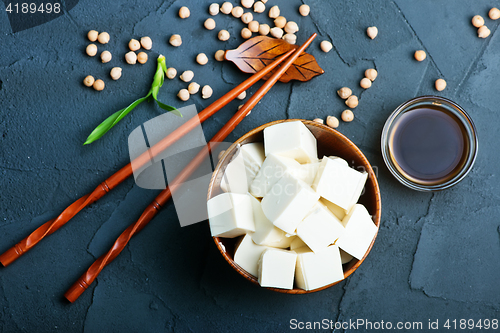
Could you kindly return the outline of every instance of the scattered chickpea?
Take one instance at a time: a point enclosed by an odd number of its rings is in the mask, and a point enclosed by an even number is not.
[[[183,6],[179,9],[179,13],[178,14],[180,18],[184,19],[189,17],[190,15],[190,11],[188,7],[184,6]]]
[[[181,74],[180,79],[185,82],[190,82],[194,77],[194,73],[192,71],[188,70],[189,71],[185,71]]]
[[[495,20],[499,19],[500,17],[500,11],[499,9],[494,7],[495,8],[490,9],[489,14],[490,19]]]
[[[285,34],[282,38],[287,42],[291,44],[296,44],[296,42],[297,38],[295,34],[291,33],[286,33],[288,34]]]
[[[152,41],[150,37],[146,36],[141,38],[140,43],[143,48],[147,50],[150,50],[152,47]]]
[[[148,59],[148,55],[144,52],[141,52],[137,54],[137,60],[140,64],[144,64],[146,63]]]
[[[242,108],[244,104],[242,104],[238,106],[238,111]]]
[[[91,56],[92,57],[96,55],[97,53],[97,46],[94,44],[90,44],[86,47],[86,51],[87,55]]]
[[[481,26],[478,30],[478,37],[481,38],[485,38],[489,36],[491,32],[486,26]]]
[[[304,4],[299,7],[299,12],[301,16],[308,16],[310,12],[310,7],[308,5]]]
[[[208,85],[204,85],[202,89],[202,97],[203,99],[207,99],[211,97],[213,93],[213,92],[212,88]]]
[[[212,3],[209,7],[209,14],[213,16],[217,15],[219,13],[220,7],[218,3]]]
[[[325,40],[320,43],[320,47],[322,51],[326,53],[330,51],[333,47],[332,43],[328,41]]]
[[[326,122],[329,127],[336,128],[339,126],[339,122],[338,118],[337,118],[333,116],[328,116]]]
[[[477,28],[478,28],[484,25],[484,19],[479,15],[475,15],[472,19],[472,25]]]
[[[177,95],[180,100],[185,101],[189,100],[190,96],[189,91],[186,89],[181,89],[178,93]]]
[[[292,21],[288,21],[290,22],[287,22],[284,28],[285,32],[293,34],[300,30],[296,22]]]
[[[262,1],[265,5],[268,1],[269,0],[261,0],[261,3]]]
[[[324,124],[324,120],[320,118],[316,118],[312,121],[322,124]]]
[[[272,36],[279,39],[282,38],[282,37],[284,33],[282,29],[277,27],[274,27],[270,29],[270,32]]]
[[[135,39],[131,39],[129,42],[128,46],[131,51],[135,51],[139,50],[141,46],[139,41]]]
[[[248,25],[248,29],[252,32],[258,32],[259,30],[259,22],[254,20],[255,21],[251,21]]]
[[[93,88],[97,91],[101,91],[103,90],[105,86],[104,82],[100,79],[99,79],[95,81],[92,86],[93,86]]]
[[[276,5],[272,7],[271,7],[268,14],[269,18],[275,19],[276,18],[280,16],[280,10],[278,6]]]
[[[113,67],[110,72],[110,76],[113,80],[117,80],[121,77],[122,73],[122,68],[118,67]]]
[[[254,3],[254,0],[241,0],[241,5],[246,8],[251,8]]]
[[[239,94],[236,98],[242,100],[246,98],[246,91],[243,91],[243,92]]]
[[[425,51],[421,50],[417,50],[416,52],[415,50],[414,56],[417,61],[421,61],[425,60],[426,56],[426,55]]]
[[[367,89],[371,87],[372,83],[373,82],[369,79],[365,77],[366,78],[361,79],[360,84],[360,85],[363,89]]]
[[[270,28],[268,24],[260,24],[259,27],[259,33],[260,35],[264,35],[265,36],[269,34],[270,30]]]
[[[372,81],[374,81],[376,78],[378,74],[378,73],[375,69],[371,68],[365,71],[365,77]]]
[[[350,110],[344,110],[341,115],[342,120],[345,122],[350,122],[354,119],[354,115],[352,111]]]
[[[182,44],[182,40],[180,35],[176,34],[174,34],[170,37],[169,42],[172,46],[177,47],[181,45]]]
[[[338,94],[340,98],[345,99],[349,98],[352,94],[352,90],[350,88],[346,87],[343,87],[337,91]]]
[[[252,35],[252,33],[249,28],[248,30],[248,28],[246,28],[246,27],[241,30],[241,37],[245,39],[249,39]]]
[[[104,44],[108,43],[110,39],[110,35],[106,32],[101,32],[98,36],[97,41],[98,39],[99,43]]]
[[[241,16],[241,19],[244,24],[248,24],[249,23],[252,21],[253,21],[253,14],[249,12],[245,13]]]
[[[251,113],[252,110],[249,110],[245,116],[246,117],[248,117]]]
[[[90,87],[92,86],[95,80],[93,76],[89,75],[88,76],[84,78],[83,82],[85,86]]]
[[[216,26],[216,22],[211,18],[207,18],[209,19],[206,19],[204,23],[204,27],[208,30],[213,30]]]
[[[232,16],[236,18],[240,18],[243,14],[244,13],[244,9],[240,6],[234,6],[231,12]]]
[[[220,160],[224,154],[225,152],[225,150],[221,150],[218,155],[218,159]]]
[[[275,26],[280,28],[284,28],[287,22],[286,18],[282,16],[278,16],[274,21]]]
[[[188,86],[188,91],[190,95],[198,93],[199,89],[200,89],[200,85],[199,84],[195,82],[191,82]]]
[[[98,36],[98,32],[95,30],[90,30],[87,35],[88,39],[92,42],[95,42],[97,40]]]
[[[217,61],[224,61],[224,57],[225,51],[223,50],[218,50],[217,52],[216,50],[215,56],[214,56]]]
[[[171,67],[167,69],[166,75],[168,79],[172,79],[175,78],[177,74],[177,70],[175,68]]]
[[[229,39],[230,35],[228,31],[226,30],[223,30],[219,31],[218,35],[218,39],[222,41],[227,41]]]
[[[354,108],[358,106],[359,100],[358,102],[358,97],[354,95],[350,95],[345,102],[346,105],[350,108]]]
[[[374,39],[378,34],[378,28],[374,26],[370,27],[368,27],[366,32],[369,38]]]
[[[201,65],[204,65],[208,63],[208,58],[205,53],[199,53],[196,58],[197,63]]]
[[[233,8],[233,7],[232,3],[228,2],[224,2],[221,7],[220,10],[223,14],[230,14]]]
[[[132,51],[129,52],[125,54],[125,59],[128,64],[136,64],[137,59],[137,55]]]
[[[256,1],[254,5],[253,9],[254,7],[254,12],[259,13],[263,13],[265,10],[265,4],[263,2],[259,1],[257,1],[257,3]]]
[[[100,56],[101,58],[102,63],[106,63],[110,61],[111,61],[112,57],[112,55],[109,51],[105,50],[107,51],[103,51]]]
[[[437,79],[435,82],[435,87],[437,91],[443,91],[446,87],[447,84],[445,80],[443,79]]]

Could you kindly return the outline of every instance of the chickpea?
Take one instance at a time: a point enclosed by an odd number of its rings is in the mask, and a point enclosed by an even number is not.
[[[243,14],[244,13],[244,9],[243,8],[239,6],[234,6],[231,12],[232,16],[236,18],[240,18]]]
[[[374,39],[378,34],[378,28],[374,26],[370,27],[368,27],[366,32],[369,38]]]
[[[478,37],[481,38],[486,38],[490,35],[491,31],[485,26],[481,26],[478,30]]]
[[[328,116],[326,122],[329,127],[336,128],[339,126],[339,122],[338,118],[337,118],[333,116]]]
[[[148,55],[144,52],[141,52],[137,54],[137,60],[140,64],[144,64],[146,63],[148,59]]]
[[[254,5],[253,9],[254,7],[254,12],[259,13],[263,13],[265,10],[265,4],[263,2],[259,1],[257,1],[257,3],[256,1]]]
[[[365,71],[365,77],[372,81],[374,81],[376,78],[378,74],[378,73],[375,69],[371,68]]]
[[[352,94],[352,90],[351,89],[347,87],[340,88],[337,92],[340,98],[345,99],[349,98]]]
[[[226,30],[223,30],[219,31],[218,35],[218,39],[222,41],[227,41],[229,39],[230,35],[228,31]]]
[[[194,77],[194,73],[192,71],[188,70],[189,71],[185,71],[181,74],[180,79],[185,82],[190,82]]]
[[[293,34],[300,30],[296,22],[292,21],[288,21],[290,22],[287,22],[284,28],[285,32],[288,33]]]
[[[196,58],[197,63],[201,65],[204,65],[208,63],[208,57],[203,53],[199,53]]]
[[[189,100],[190,96],[189,91],[186,89],[181,89],[178,93],[177,95],[180,100],[185,101]]]
[[[367,89],[371,87],[372,83],[373,82],[369,79],[365,77],[366,78],[361,79],[360,84],[360,85],[363,89]]]
[[[357,107],[359,102],[358,101],[358,97],[354,95],[350,95],[352,96],[349,96],[345,102],[345,103],[349,108],[353,108]]]
[[[445,80],[443,79],[437,79],[435,82],[435,87],[437,91],[443,91],[446,87],[447,84]]]
[[[110,72],[110,76],[113,80],[117,80],[121,77],[122,73],[122,68],[118,67],[113,67]]]
[[[125,54],[125,59],[128,64],[136,64],[137,59],[137,55],[132,51],[129,52]]]
[[[100,79],[99,79],[95,81],[92,86],[93,86],[93,88],[97,91],[101,91],[103,90],[105,86],[104,82]]]
[[[92,57],[96,55],[97,53],[97,46],[94,44],[90,44],[86,47],[86,51],[87,55],[91,56]]]
[[[308,16],[310,12],[310,7],[308,5],[304,4],[299,7],[299,12],[301,16]]]
[[[208,30],[213,30],[216,26],[216,22],[211,18],[207,18],[209,19],[206,19],[204,23],[204,27]]]
[[[92,42],[95,42],[97,40],[98,36],[98,32],[95,30],[90,30],[87,35],[88,39]]]
[[[354,119],[354,115],[352,111],[350,110],[344,110],[341,115],[342,120],[345,122],[350,122]]]
[[[478,28],[484,25],[484,19],[479,15],[475,15],[472,19],[472,25],[477,28]]]
[[[90,87],[92,86],[95,80],[93,76],[89,75],[88,76],[84,78],[83,83],[85,86]]]
[[[275,26],[279,28],[284,28],[287,22],[286,18],[282,16],[278,16],[274,21]]]
[[[291,44],[296,44],[296,42],[297,38],[295,34],[290,33],[286,33],[288,34],[285,34],[282,38],[287,42]]]
[[[195,82],[191,82],[188,86],[188,91],[190,95],[195,94],[199,91],[200,87],[200,85],[199,84]]]
[[[190,15],[190,11],[188,7],[184,6],[179,9],[179,13],[178,14],[181,19],[184,19],[189,17]]]
[[[219,13],[220,9],[220,7],[218,3],[212,3],[209,7],[209,14],[213,16],[217,15]]]
[[[254,0],[241,0],[241,5],[246,8],[251,8],[254,3]]]
[[[268,24],[260,24],[259,27],[259,33],[260,35],[264,35],[265,36],[269,34],[270,30],[270,28]]]
[[[253,14],[249,12],[245,13],[241,16],[241,18],[242,22],[246,24],[249,24],[252,20],[253,22]]]
[[[170,37],[169,42],[172,46],[177,47],[181,45],[182,44],[182,40],[180,35],[176,34],[174,34]]]
[[[139,50],[141,46],[139,41],[135,39],[131,39],[129,42],[128,46],[131,51],[135,51]]]
[[[324,124],[324,120],[320,118],[316,118],[312,121],[322,124]]]
[[[276,18],[280,16],[280,10],[278,6],[276,5],[272,7],[271,7],[269,11],[269,18],[275,19]]]
[[[223,50],[220,50],[216,51],[216,52],[214,56],[217,62],[218,61],[224,61],[224,59],[225,51]]]
[[[270,31],[271,35],[276,38],[281,39],[283,35],[283,31],[282,29],[277,27],[274,27],[270,29]]]
[[[150,50],[152,47],[152,41],[150,37],[146,36],[141,38],[140,43],[143,48],[147,50]]]
[[[246,98],[246,91],[243,91],[243,92],[239,94],[236,98],[242,100]]]
[[[422,50],[417,50],[416,52],[415,50],[414,56],[417,61],[421,61],[425,60],[426,56],[426,52]]]
[[[106,63],[110,61],[111,61],[112,57],[112,55],[109,51],[105,50],[107,51],[103,51],[100,56],[101,58],[102,63]]]
[[[98,36],[97,40],[102,44],[106,44],[108,43],[110,39],[110,35],[106,32],[101,32]]]
[[[173,79],[175,78],[177,74],[177,70],[175,68],[171,67],[167,69],[166,75],[168,79]]]
[[[269,0],[261,0],[262,3],[266,4],[268,1]]]
[[[252,32],[258,32],[259,30],[259,22],[254,20],[255,21],[251,21],[248,25],[248,29]]]
[[[489,15],[490,19],[495,20],[499,19],[500,17],[500,10],[497,8],[492,8],[491,10],[490,8]]]
[[[249,28],[248,30],[248,28],[246,28],[246,27],[241,30],[241,37],[245,39],[249,39],[252,35],[252,33]]]
[[[320,43],[320,47],[322,51],[326,53],[330,52],[330,51],[333,47],[333,46],[331,42],[325,40]]]
[[[213,93],[213,92],[212,88],[208,85],[204,85],[202,89],[202,97],[203,99],[207,99],[211,97]]]
[[[221,7],[220,10],[223,14],[230,14],[233,8],[233,7],[232,3],[228,2],[224,2]]]

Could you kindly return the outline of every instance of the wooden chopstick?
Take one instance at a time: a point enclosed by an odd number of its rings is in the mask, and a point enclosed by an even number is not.
[[[315,32],[311,37],[286,60],[283,64],[257,91],[243,106],[214,136],[207,145],[207,149],[202,149],[196,156],[176,177],[169,185],[167,189],[163,190],[145,210],[137,221],[128,227],[116,240],[110,250],[95,261],[88,269],[68,290],[64,295],[70,302],[74,302],[88,287],[95,279],[106,265],[113,261],[125,247],[131,238],[146,226],[171,197],[172,193],[176,191],[191,175],[198,167],[204,159],[208,157],[211,150],[224,140],[270,89],[309,45],[316,36]]]
[[[126,179],[133,174],[132,163],[138,169],[150,161],[151,158],[156,156],[218,111],[244,91],[246,90],[275,68],[291,54],[293,54],[293,49],[278,58],[272,63],[250,77],[206,108],[171,133],[145,152],[100,184],[93,192],[82,197],[69,206],[57,217],[45,223],[7,251],[0,255],[0,261],[3,266],[7,266],[31,249],[43,239],[57,230],[65,224],[85,207],[98,200]]]

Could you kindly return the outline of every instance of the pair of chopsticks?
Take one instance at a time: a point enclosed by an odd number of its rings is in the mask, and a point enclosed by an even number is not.
[[[117,257],[134,235],[144,228],[147,224],[167,202],[182,183],[186,181],[202,162],[218,144],[222,142],[272,87],[316,37],[316,32],[300,47],[289,51],[230,91],[205,109],[168,135],[155,145],[100,184],[93,192],[80,198],[68,207],[57,217],[45,223],[13,247],[0,255],[0,262],[6,267],[32,248],[44,238],[59,229],[81,210],[85,207],[99,199],[127,178],[133,174],[132,166],[139,168],[149,162],[151,157],[154,157],[195,128],[199,123],[203,122],[271,71],[277,67],[276,71],[243,106],[214,136],[207,145],[208,149],[202,149],[196,156],[177,176],[153,201],[144,211],[138,220],[127,228],[117,239],[109,251],[96,260],[89,268],[70,288],[64,295],[70,302],[74,302],[88,287],[95,279],[105,266]],[[277,68],[282,63],[281,67]]]

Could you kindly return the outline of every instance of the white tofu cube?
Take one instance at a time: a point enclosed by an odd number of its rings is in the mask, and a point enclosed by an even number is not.
[[[316,253],[307,250],[307,248],[303,247],[297,250],[297,258],[295,274],[295,282],[298,288],[306,290],[312,290],[323,287],[330,284],[344,279],[344,276],[339,249],[336,245],[332,245],[320,252]]]
[[[343,250],[341,249],[340,248],[340,252],[342,263],[343,264],[349,263],[354,257],[349,254]]]
[[[252,275],[258,278],[258,263],[263,251],[267,249],[268,247],[255,244],[252,240],[250,234],[246,234],[238,243],[235,248],[234,260],[239,266]]]
[[[297,236],[302,239],[313,252],[317,253],[322,251],[335,242],[343,233],[345,229],[342,223],[333,213],[329,211],[327,207],[320,202],[318,202],[311,211],[297,227]]]
[[[319,168],[320,162],[312,162],[314,163],[310,163],[302,164],[301,167],[300,172],[298,176],[298,178],[302,180],[310,186],[311,186],[314,180]]]
[[[242,145],[240,149],[244,159],[245,165],[248,169],[252,170],[255,176],[256,175],[264,161],[265,157],[264,148],[264,144],[260,142],[255,142],[253,143],[249,143]]]
[[[345,166],[349,166],[348,162],[341,158],[337,156],[329,156],[327,157],[333,160],[336,160],[336,162],[339,162],[345,165]]]
[[[279,249],[269,248],[263,252],[259,261],[259,269],[258,282],[263,287],[270,287],[286,289],[292,289],[293,287],[295,268],[297,255],[294,251],[290,251]]]
[[[293,239],[297,236],[288,236],[285,232],[278,228],[274,226],[272,222],[268,220],[262,210],[261,203],[258,199],[254,198],[251,194],[247,194],[250,198],[252,205],[254,217],[255,225],[255,232],[251,236],[254,243],[258,245],[265,245],[274,247],[279,248],[288,248]]]
[[[315,137],[301,121],[294,121],[292,122],[286,122],[270,126],[264,129],[264,144],[266,157],[270,154],[277,154],[295,159],[301,163],[309,163],[317,161],[317,142]]]
[[[344,209],[347,213],[351,209],[358,200],[367,179],[367,173],[362,173],[347,166],[341,161],[337,159],[323,158],[320,165],[314,181],[312,187],[320,196]]]
[[[305,247],[311,251],[303,241],[298,237],[297,237],[295,238],[294,238],[290,245],[290,250],[294,250],[298,249],[302,247]]]
[[[288,172],[293,175],[299,174],[302,170],[301,164],[292,158],[271,154],[267,156],[255,178],[250,185],[250,189],[249,192],[256,197],[263,197],[272,187],[277,181],[281,179],[286,172]]]
[[[377,228],[368,212],[364,206],[360,204],[356,204],[342,222],[345,226],[345,230],[342,236],[334,243],[340,247],[340,248],[354,257],[361,260],[367,251],[377,232]]]
[[[212,236],[216,236],[229,238],[233,238],[251,232],[255,232],[255,226],[252,205],[248,194],[227,193],[223,193],[208,200],[207,205],[208,214],[210,227]]]
[[[299,224],[307,214],[318,201],[319,195],[315,192],[305,183],[287,173],[279,180],[263,198],[261,204],[264,213],[269,220],[277,227],[289,234],[294,234],[296,229]]]
[[[223,191],[226,192],[245,194],[248,192],[250,184],[255,176],[251,171],[247,169],[243,156],[240,149],[232,158],[231,162],[227,165],[222,178],[220,186]]]
[[[324,204],[338,219],[342,221],[346,214],[346,211],[340,207],[323,198],[320,198],[320,202]]]

